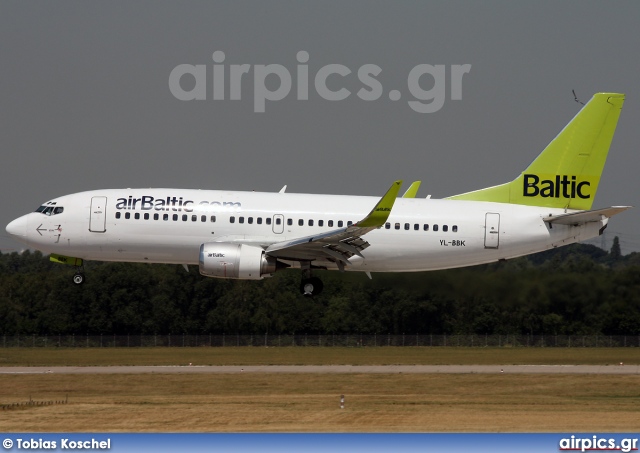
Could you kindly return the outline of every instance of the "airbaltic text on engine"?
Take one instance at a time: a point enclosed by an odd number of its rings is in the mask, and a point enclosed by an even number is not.
[[[576,198],[576,196],[583,199],[591,198],[591,194],[584,192],[584,186],[590,187],[591,183],[587,181],[577,181],[577,176],[556,175],[554,180],[550,179],[542,180],[539,176],[532,174],[524,174],[523,196],[530,197],[540,196],[544,198]]]
[[[183,197],[168,196],[165,198],[156,198],[152,196],[143,196],[138,199],[128,195],[128,198],[117,198],[116,209],[121,210],[134,210],[138,209],[142,210],[171,211],[176,211],[193,212],[195,206],[213,206],[229,210],[236,210],[241,208],[241,203],[237,202],[201,201],[197,203],[191,200],[184,200]]]

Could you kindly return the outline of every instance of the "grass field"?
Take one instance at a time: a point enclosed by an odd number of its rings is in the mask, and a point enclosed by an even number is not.
[[[0,412],[0,431],[197,432],[512,432],[553,431],[557,432],[640,431],[640,377],[601,375],[413,375],[407,374],[297,375],[277,374],[183,375],[44,375],[0,375],[0,403],[69,399],[67,405],[33,406]],[[191,362],[195,365],[338,364],[597,364],[639,363],[640,352],[632,349],[562,349],[378,348],[251,348],[71,349],[61,350],[23,349],[0,350],[0,364],[5,366],[44,365],[179,365]],[[345,394],[346,408],[339,409],[340,394]]]

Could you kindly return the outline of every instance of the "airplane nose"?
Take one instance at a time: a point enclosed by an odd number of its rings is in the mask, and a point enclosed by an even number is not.
[[[16,238],[22,238],[26,237],[27,227],[27,220],[26,216],[23,216],[17,219],[16,219],[11,222],[6,226],[6,230],[9,235]]]

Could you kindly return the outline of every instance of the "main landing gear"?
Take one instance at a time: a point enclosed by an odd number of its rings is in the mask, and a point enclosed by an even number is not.
[[[308,297],[320,294],[323,288],[323,283],[319,278],[315,277],[305,278],[301,280],[300,290],[303,295]]]
[[[300,291],[304,296],[309,297],[320,294],[323,289],[323,282],[319,278],[311,276],[311,266],[310,262],[301,262],[302,274],[302,278],[300,286]]]

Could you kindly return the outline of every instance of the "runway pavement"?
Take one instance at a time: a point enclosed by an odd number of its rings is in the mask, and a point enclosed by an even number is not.
[[[479,365],[411,365],[361,366],[339,365],[317,366],[310,365],[298,366],[283,365],[261,366],[188,366],[95,366],[79,367],[75,366],[65,367],[60,366],[50,367],[0,367],[0,374],[150,374],[233,374],[248,373],[252,374],[269,373],[310,374],[469,374],[589,374],[636,375],[640,374],[640,365]]]

